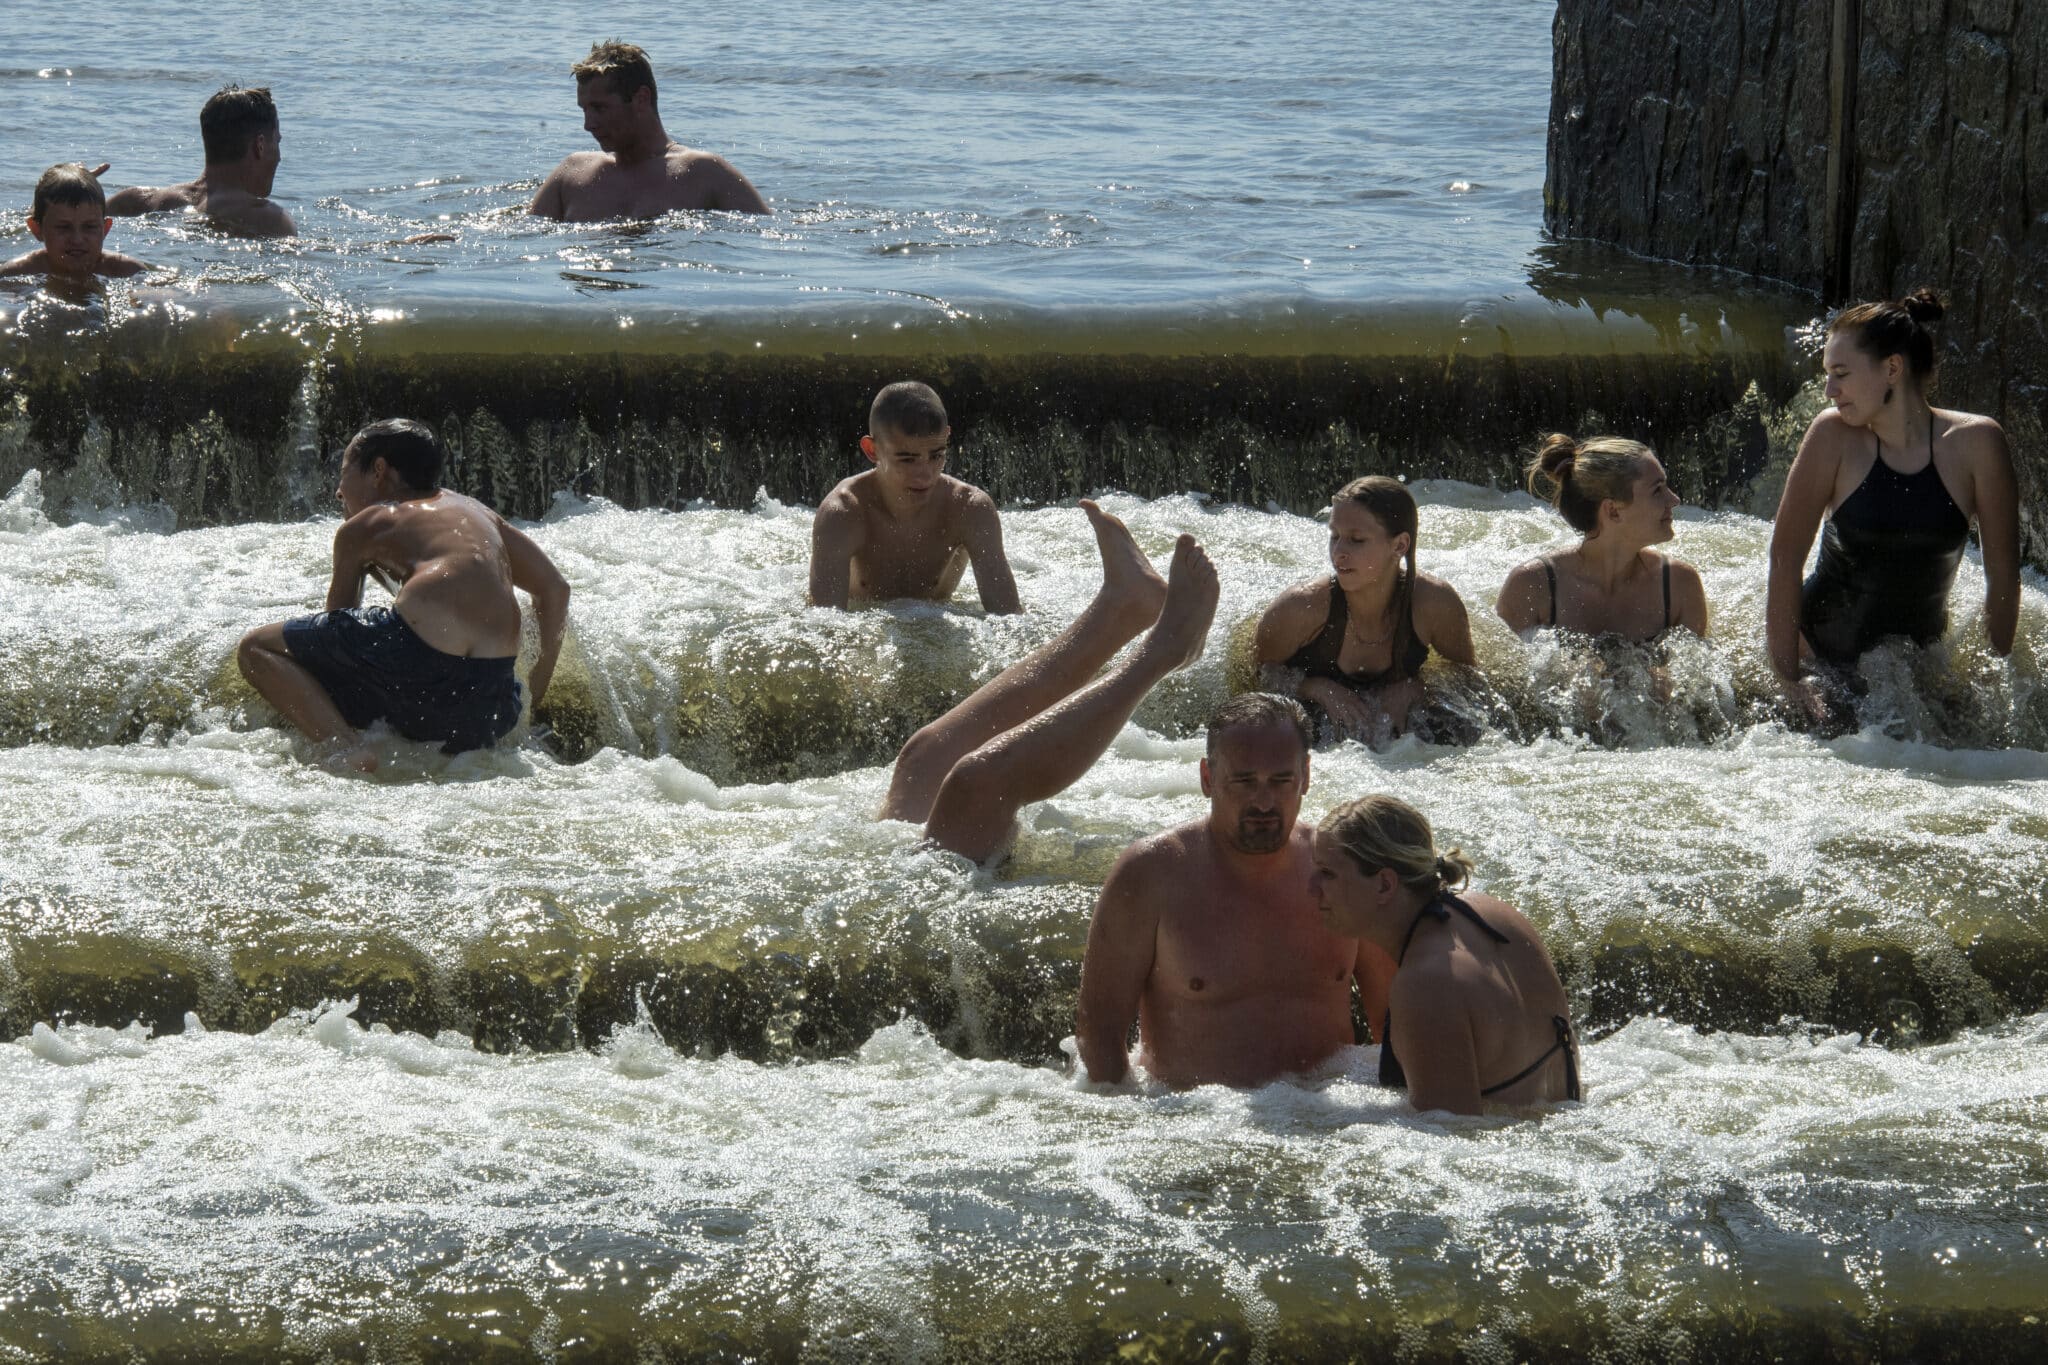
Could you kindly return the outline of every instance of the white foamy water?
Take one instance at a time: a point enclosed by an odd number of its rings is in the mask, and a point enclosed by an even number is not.
[[[1895,1312],[2018,1320],[2047,1290],[2048,1020],[2040,1015],[1911,1052],[1891,1052],[1839,1037],[1710,1037],[1647,1018],[1588,1048],[1591,1099],[1531,1123],[1418,1118],[1373,1084],[1371,1050],[1347,1052],[1324,1075],[1253,1092],[1095,1093],[1054,1070],[958,1058],[910,1025],[889,1027],[846,1060],[779,1068],[677,1055],[643,1025],[622,1030],[595,1052],[509,1058],[360,1026],[334,1008],[248,1036],[198,1030],[163,1038],[68,1026],[1,1047],[0,1348],[36,1355],[158,1348],[414,1348],[648,1349],[929,1360],[964,1351],[1099,1358],[1123,1344],[1172,1356],[1217,1350],[1257,1358],[1536,1343],[1705,1349],[1736,1323],[1795,1352],[1805,1331],[1859,1331]]]
[[[0,504],[0,844],[0,1102],[0,1354],[277,1349],[594,1349],[879,1356],[1265,1353],[1503,1350],[1765,1340],[1794,1355],[1905,1311],[1932,1342],[1951,1318],[2017,1333],[2048,1285],[2039,1223],[2048,989],[2048,783],[2033,646],[2048,617],[2029,577],[2014,661],[1983,651],[1973,562],[1957,588],[1952,646],[1918,662],[1878,660],[1860,732],[1826,742],[1777,725],[1759,681],[1764,523],[1735,513],[1681,515],[1676,550],[1706,575],[1717,640],[1672,655],[1678,701],[1652,708],[1509,636],[1489,612],[1495,584],[1562,528],[1529,498],[1424,484],[1423,568],[1449,578],[1471,608],[1486,682],[1454,685],[1493,725],[1472,745],[1319,751],[1307,814],[1369,789],[1413,799],[1547,935],[1589,1030],[1590,1103],[1529,1124],[1433,1122],[1371,1086],[1371,1052],[1265,1091],[1103,1095],[1080,1090],[1058,1069],[1094,890],[1129,839],[1199,813],[1199,720],[1243,673],[1247,624],[1281,586],[1320,571],[1325,531],[1311,519],[1175,500],[1108,499],[1155,557],[1192,529],[1223,565],[1223,606],[1205,658],[1162,690],[1075,788],[1028,811],[1013,858],[992,871],[919,846],[915,828],[872,821],[897,737],[1066,623],[1097,580],[1087,523],[1070,507],[1005,513],[1027,617],[920,606],[838,615],[800,606],[808,510],[633,512],[565,500],[533,532],[576,586],[558,721],[604,747],[572,764],[531,736],[453,761],[395,741],[374,779],[326,773],[254,703],[233,672],[232,644],[248,626],[315,605],[333,521],[172,532],[146,508],[53,521],[31,483]]]

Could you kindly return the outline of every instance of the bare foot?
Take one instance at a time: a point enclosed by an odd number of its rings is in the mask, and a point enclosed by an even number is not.
[[[1220,586],[1217,572],[1207,553],[1190,534],[1179,536],[1170,568],[1165,602],[1142,648],[1167,658],[1169,668],[1184,668],[1200,657],[1219,602]]]
[[[1096,536],[1103,572],[1103,582],[1096,599],[1117,616],[1132,636],[1155,622],[1168,595],[1167,586],[1139,549],[1124,522],[1101,509],[1093,500],[1082,499],[1079,504],[1090,520]]]

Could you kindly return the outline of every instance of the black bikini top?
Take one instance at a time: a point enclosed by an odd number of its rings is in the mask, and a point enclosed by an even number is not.
[[[1660,556],[1662,567],[1661,573],[1663,604],[1661,631],[1673,625],[1671,613],[1671,563],[1668,557]],[[1549,615],[1547,624],[1556,628],[1558,613],[1557,593],[1559,589],[1552,561],[1546,557],[1539,561],[1543,567],[1549,590]]]
[[[1508,1078],[1479,1090],[1483,1097],[1508,1089],[1533,1074],[1559,1052],[1564,1052],[1566,1071],[1566,1098],[1575,1101],[1583,1099],[1574,1036],[1569,1020],[1562,1014],[1551,1016],[1557,1040],[1525,1068]],[[1460,914],[1500,946],[1512,942],[1511,937],[1494,927],[1461,898],[1442,892],[1437,897],[1419,909],[1405,936],[1396,960],[1398,969],[1418,928],[1425,918],[1447,923],[1453,912]],[[1381,1029],[1379,1083],[1390,1088],[1407,1088],[1406,1075],[1393,1049],[1390,1006]]]
[[[1355,691],[1369,691],[1416,676],[1429,656],[1429,647],[1414,632],[1411,612],[1407,633],[1407,647],[1400,657],[1392,660],[1387,668],[1372,673],[1349,673],[1343,670],[1339,662],[1348,620],[1348,602],[1340,586],[1332,578],[1329,585],[1330,603],[1326,621],[1320,631],[1284,662],[1286,667],[1300,670],[1308,676],[1334,680]]]

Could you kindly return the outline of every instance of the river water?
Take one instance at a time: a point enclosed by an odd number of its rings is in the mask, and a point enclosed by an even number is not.
[[[197,104],[227,78],[276,89],[298,243],[235,243],[171,220],[122,221],[115,243],[167,269],[88,304],[0,296],[0,1359],[1310,1358],[1711,1358],[1721,1355],[2034,1358],[2048,1278],[2048,707],[2039,655],[2048,599],[2030,573],[2012,660],[1983,649],[1980,566],[1965,562],[1949,642],[1922,657],[1880,652],[1850,732],[1824,740],[1779,723],[1759,647],[1768,509],[1815,394],[1801,297],[1540,238],[1551,5],[814,5],[730,16],[653,7],[117,5],[78,11],[32,0],[6,10],[0,232],[18,237],[33,175],[56,158],[111,159],[110,185],[191,175]],[[1374,1086],[1370,1047],[1262,1091],[1092,1093],[1064,1065],[1089,906],[1129,840],[1197,813],[1201,717],[1249,678],[1248,627],[1265,601],[1321,565],[1320,498],[1362,469],[1409,474],[1423,506],[1422,562],[1467,600],[1482,676],[1436,679],[1473,741],[1319,751],[1306,816],[1370,789],[1413,799],[1546,934],[1587,1031],[1588,1100],[1525,1123],[1418,1116]],[[427,415],[455,439],[458,480],[519,514],[576,588],[551,730],[452,761],[394,741],[373,779],[327,774],[253,701],[231,658],[241,632],[318,602],[333,528],[332,451],[368,413]],[[904,736],[1072,618],[1095,586],[1093,543],[1069,495],[1100,489],[1154,557],[1193,530],[1224,569],[1217,631],[1076,787],[1028,811],[1009,859],[976,869],[871,816]],[[1715,641],[1672,651],[1673,700],[1647,703],[1640,668],[1513,640],[1490,611],[1505,572],[1563,534],[1547,508],[1499,488],[1537,425],[1614,426],[1656,439],[1687,496],[1675,549],[1706,577]],[[801,607],[810,507],[849,463],[866,393],[907,371],[936,377],[956,405],[964,472],[998,490],[1026,617],[916,604],[841,615]],[[682,216],[639,228],[554,227],[515,212],[580,134],[566,63],[614,32],[652,50],[671,132],[740,164],[777,209],[766,221]]]

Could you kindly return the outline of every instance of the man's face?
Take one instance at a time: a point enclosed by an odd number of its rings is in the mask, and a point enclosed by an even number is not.
[[[343,506],[345,517],[352,517],[379,500],[383,495],[376,468],[384,463],[381,457],[371,462],[371,468],[365,468],[356,460],[356,444],[352,443],[342,457],[340,477],[337,495]]]
[[[949,452],[951,431],[949,425],[936,433],[924,436],[910,436],[884,429],[862,440],[862,450],[875,463],[878,478],[893,491],[914,498],[926,498],[938,487]]]
[[[578,82],[577,102],[583,113],[583,126],[604,151],[611,152],[630,137],[636,125],[638,116],[634,101],[621,98],[608,77],[599,76]],[[643,89],[635,94],[636,101],[648,93]]]
[[[52,271],[73,275],[91,275],[99,264],[104,241],[113,221],[95,204],[48,204],[42,217],[28,220],[32,233],[45,246]]]
[[[1214,757],[1202,760],[1202,788],[1211,801],[1211,830],[1237,851],[1248,854],[1275,853],[1288,845],[1308,783],[1308,754],[1292,725],[1274,724],[1235,726],[1218,734]]]

